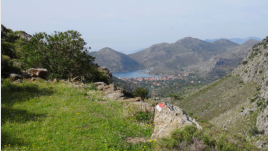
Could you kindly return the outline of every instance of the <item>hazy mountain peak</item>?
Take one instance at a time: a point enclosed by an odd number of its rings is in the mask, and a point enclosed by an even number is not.
[[[195,38],[190,37],[187,37],[183,38],[175,42],[176,43],[182,43],[196,41],[202,41],[202,40]]]
[[[221,39],[217,40],[211,43],[216,44],[225,44],[238,45],[238,44],[227,39]]]
[[[241,45],[248,45],[249,43],[249,45],[258,43],[259,41],[260,40],[250,39],[248,40]]]

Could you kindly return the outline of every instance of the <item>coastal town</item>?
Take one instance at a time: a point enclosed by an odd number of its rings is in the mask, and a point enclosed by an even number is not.
[[[160,86],[164,83],[162,82],[174,81],[173,85],[179,84],[175,81],[179,80],[183,80],[185,81],[192,80],[188,82],[191,83],[199,83],[202,81],[195,81],[199,79],[195,76],[189,76],[189,73],[185,73],[183,74],[179,74],[175,76],[173,75],[168,76],[154,77],[147,77],[131,78],[120,78],[120,77],[118,78],[124,81],[129,82],[130,82],[138,84],[140,83],[151,84],[153,86]]]

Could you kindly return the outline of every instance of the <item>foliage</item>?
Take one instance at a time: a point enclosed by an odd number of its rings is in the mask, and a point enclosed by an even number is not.
[[[133,96],[140,97],[141,97],[141,98],[144,102],[144,99],[148,96],[148,92],[149,93],[147,89],[143,88],[136,88],[133,93],[135,95]]]
[[[97,78],[101,75],[97,70],[97,66],[93,62],[95,58],[86,54],[88,48],[84,47],[86,43],[81,37],[81,35],[78,31],[69,30],[65,32],[56,32],[50,36],[44,32],[35,34],[30,41],[29,44],[24,46],[22,52],[24,65],[28,68],[32,67],[37,68],[46,68],[50,73],[50,78],[64,78],[62,79],[71,78],[77,76],[84,76],[88,80],[92,80]]]
[[[181,95],[177,94],[169,93],[169,97],[170,97],[175,100],[182,100],[183,98]]]
[[[187,126],[183,128],[185,129],[178,129],[173,132],[170,138],[162,138],[162,140],[158,143],[161,149],[165,148],[168,150],[201,150],[199,151],[206,150],[222,150],[226,151],[233,150],[252,150],[253,147],[247,144],[248,145],[241,146],[243,145],[238,145],[233,143],[232,140],[229,140],[225,133],[215,129],[209,131],[209,129],[203,130],[199,130],[194,126]]]
[[[139,121],[148,121],[152,120],[154,115],[150,112],[138,111],[140,112],[135,113],[135,115],[134,115],[136,120]]]
[[[254,136],[260,134],[264,134],[264,130],[259,131],[257,127],[255,126],[251,128],[248,132],[248,133],[250,136]]]
[[[242,63],[243,65],[247,64],[247,61],[243,61]]]

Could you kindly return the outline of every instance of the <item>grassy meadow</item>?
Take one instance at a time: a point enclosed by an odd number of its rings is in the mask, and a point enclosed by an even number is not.
[[[153,131],[153,126],[149,124],[141,124],[134,119],[123,117],[122,112],[123,108],[120,102],[111,101],[103,99],[101,94],[96,91],[90,91],[95,89],[92,84],[87,84],[82,87],[77,87],[74,85],[66,83],[55,83],[43,81],[24,81],[16,84],[11,82],[8,79],[2,80],[1,88],[1,149],[6,150],[92,150],[153,150],[155,143],[154,141],[143,142],[134,144],[126,142],[127,138],[141,137],[149,139]]]

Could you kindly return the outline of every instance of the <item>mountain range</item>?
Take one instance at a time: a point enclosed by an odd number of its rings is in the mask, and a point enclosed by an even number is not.
[[[240,38],[232,38],[227,40],[229,40],[234,42],[238,44],[242,44],[247,41],[251,39],[257,40],[260,41],[263,39],[256,37],[249,37],[247,38],[242,39]],[[221,38],[217,39],[206,39],[203,41],[209,42],[213,42],[220,39],[225,39],[227,38]]]
[[[259,41],[251,39],[240,45],[227,39],[220,39],[213,42],[208,42],[195,38],[190,37],[186,37],[177,41],[174,43],[163,43],[155,44],[141,51],[131,54],[127,55],[116,51],[110,48],[104,48],[96,52],[88,53],[96,58],[95,63],[106,67],[113,72],[123,72],[139,70],[148,68],[152,69],[148,74],[163,75],[172,75],[185,72],[193,72],[200,75],[205,76],[213,77],[217,78],[225,75],[234,69],[238,64],[243,59],[250,48]]]

